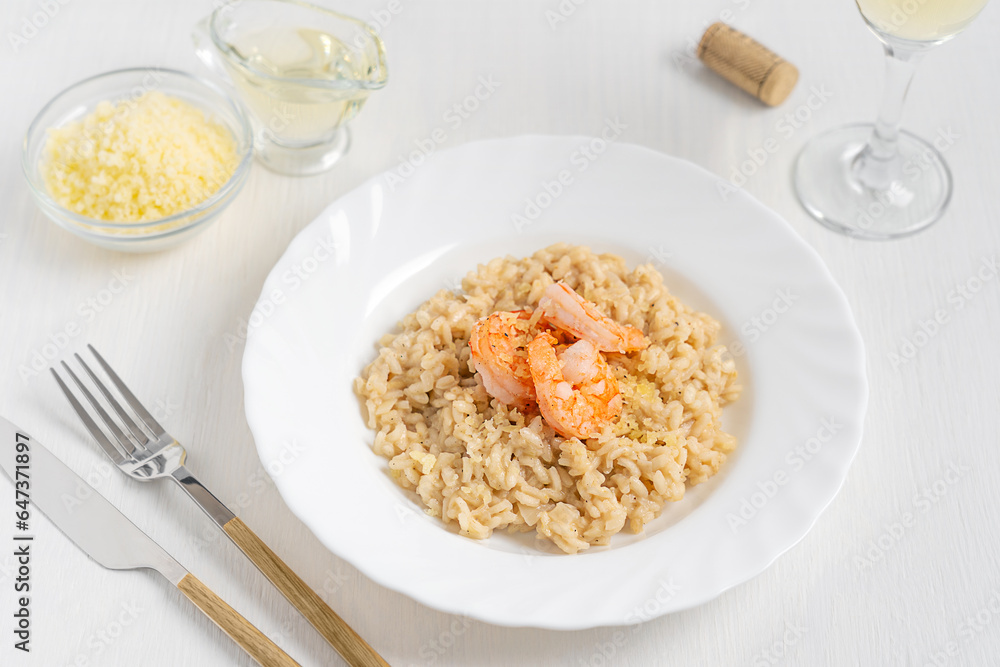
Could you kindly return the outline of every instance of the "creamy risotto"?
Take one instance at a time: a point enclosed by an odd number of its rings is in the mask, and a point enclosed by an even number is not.
[[[658,270],[647,264],[629,270],[621,256],[594,253],[585,247],[557,244],[524,259],[496,258],[466,275],[459,293],[442,290],[402,319],[398,329],[379,340],[377,356],[355,381],[355,390],[364,402],[368,425],[375,430],[374,450],[388,459],[389,472],[401,487],[416,493],[430,515],[457,526],[462,535],[479,539],[489,537],[495,529],[533,530],[568,554],[606,543],[623,528],[637,533],[669,503],[683,498],[686,486],[704,482],[717,472],[737,443],[721,426],[722,407],[739,396],[735,366],[716,342],[720,324],[706,314],[692,310],[669,293]],[[557,285],[585,305],[586,314],[604,320],[612,330],[634,335],[632,343],[619,347],[596,340],[587,328],[572,328],[554,314],[550,297]],[[514,313],[492,317],[489,333],[505,345],[470,347],[478,323],[481,337],[489,316],[499,312]],[[594,371],[579,373],[575,367],[593,362]]]

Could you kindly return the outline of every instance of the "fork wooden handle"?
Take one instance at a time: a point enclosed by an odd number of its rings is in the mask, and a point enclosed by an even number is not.
[[[176,585],[178,589],[256,661],[264,667],[300,667],[297,663],[241,615],[193,575],[189,573]]]
[[[389,667],[385,660],[351,628],[242,521],[237,516],[222,526],[230,538],[259,569],[304,616],[352,667]]]

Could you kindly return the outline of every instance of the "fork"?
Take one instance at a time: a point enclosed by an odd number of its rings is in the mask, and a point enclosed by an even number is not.
[[[353,667],[389,667],[387,663],[348,625],[240,519],[195,478],[185,466],[187,452],[183,446],[158,423],[93,346],[87,344],[88,348],[131,411],[131,415],[78,353],[73,356],[102,396],[106,405],[118,417],[117,422],[64,360],[60,363],[107,431],[102,430],[54,368],[50,370],[60,388],[87,429],[116,466],[126,474],[141,481],[168,478],[178,483],[187,493],[343,658]]]

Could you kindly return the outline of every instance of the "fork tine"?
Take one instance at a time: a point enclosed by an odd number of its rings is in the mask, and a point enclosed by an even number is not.
[[[115,372],[91,344],[86,345],[128,404],[156,438],[160,438],[166,435],[166,431],[152,416],[128,388]]]
[[[64,361],[60,363],[66,371],[95,411],[102,420],[117,442],[126,452],[130,456],[134,456],[135,448],[121,429],[106,412],[101,405],[67,364]]]
[[[134,438],[136,443],[142,446],[148,444],[149,439],[145,432],[134,422],[132,418],[103,383],[95,374],[78,354],[73,354],[77,361],[83,368],[105,398],[107,402],[119,417],[126,428]]]
[[[55,369],[49,368],[50,371],[64,394],[84,424],[87,429],[109,457],[110,457],[115,465],[121,465],[125,460],[125,458],[116,446],[109,440],[105,434],[92,419],[89,414],[66,385]]]

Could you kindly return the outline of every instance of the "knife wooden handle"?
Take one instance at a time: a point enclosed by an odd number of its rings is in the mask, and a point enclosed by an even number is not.
[[[248,621],[198,579],[189,573],[177,584],[177,588],[257,662],[264,667],[300,667],[297,663]]]
[[[243,552],[278,589],[305,617],[340,655],[353,667],[389,667],[385,660],[346,623],[248,527],[237,516],[222,526],[232,540]]]

